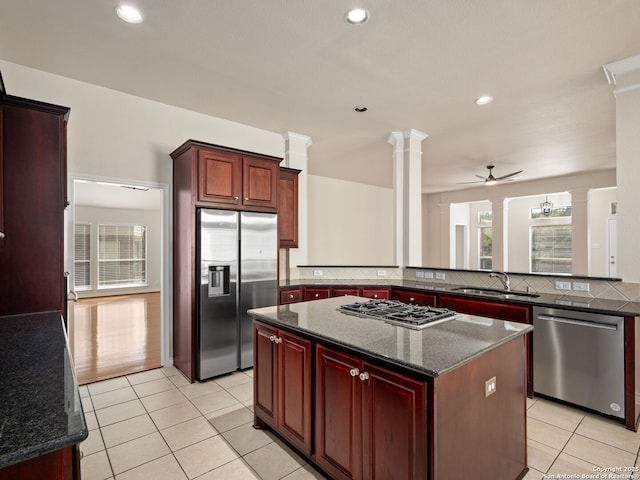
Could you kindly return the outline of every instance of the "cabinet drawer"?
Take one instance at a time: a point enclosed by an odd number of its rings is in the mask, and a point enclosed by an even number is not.
[[[294,303],[302,301],[303,295],[301,287],[294,289],[282,290],[280,293],[280,303],[283,304]]]
[[[431,306],[435,307],[436,303],[436,296],[432,294],[427,294],[398,290],[393,289],[391,293],[391,299],[400,301],[404,303],[423,306]]]
[[[324,288],[310,287],[304,289],[304,299],[305,301],[321,299],[330,298],[330,288]]]
[[[377,299],[389,299],[390,290],[387,288],[379,289],[381,288],[361,288],[361,296],[366,298]]]
[[[359,289],[357,288],[333,288],[331,291],[331,296],[334,297],[345,296],[350,295],[355,296],[359,296]]]

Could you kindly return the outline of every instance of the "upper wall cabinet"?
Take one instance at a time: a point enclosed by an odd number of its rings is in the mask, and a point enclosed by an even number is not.
[[[280,248],[298,247],[298,177],[300,170],[281,167],[280,172],[278,191],[278,225]]]
[[[186,154],[196,162],[192,172],[197,176],[197,194],[196,201],[212,206],[242,210],[268,211],[275,212],[277,207],[278,169],[281,158],[260,155],[244,152],[190,140],[184,144],[171,154],[174,160]]]

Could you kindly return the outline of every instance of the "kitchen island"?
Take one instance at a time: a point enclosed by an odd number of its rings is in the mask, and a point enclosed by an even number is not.
[[[341,305],[368,300],[349,296],[251,310],[254,320],[254,410],[256,427],[273,429],[305,456],[333,478],[424,479],[521,479],[527,471],[526,447],[525,334],[533,328],[528,325],[463,314],[419,330],[393,325],[378,319],[348,315],[337,310]]]
[[[0,403],[2,407],[0,426],[0,479],[71,479],[80,477],[78,444],[86,438],[88,433],[60,311],[0,317]]]

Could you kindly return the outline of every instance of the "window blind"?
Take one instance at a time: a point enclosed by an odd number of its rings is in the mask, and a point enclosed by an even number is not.
[[[91,289],[90,269],[91,249],[91,225],[88,223],[74,223],[74,230],[73,250],[74,254],[74,290]]]
[[[146,227],[139,225],[110,225],[100,224],[98,228],[98,288],[138,285],[146,285]]]

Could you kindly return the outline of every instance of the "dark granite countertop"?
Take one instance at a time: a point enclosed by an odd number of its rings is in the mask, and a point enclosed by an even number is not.
[[[423,291],[427,293],[447,293],[474,298],[480,298],[487,300],[526,304],[536,306],[563,308],[579,311],[614,315],[631,316],[640,316],[640,302],[626,301],[588,297],[540,293],[538,297],[527,297],[503,299],[492,295],[487,295],[464,293],[454,290],[466,286],[431,282],[421,282],[405,280],[344,280],[328,279],[326,280],[302,280],[281,282],[280,287],[284,289],[303,286],[320,287],[324,286],[357,287],[372,287],[377,286],[406,288]]]
[[[442,375],[495,348],[533,330],[530,325],[462,314],[444,322],[432,325],[419,331],[389,324],[381,320],[344,314],[337,310],[340,305],[369,300],[361,297],[346,296],[249,310],[254,317],[267,323],[303,333],[316,339],[344,347],[431,377]]]
[[[2,410],[0,417],[0,469],[80,442],[86,438],[88,433],[60,312],[45,312],[41,313],[0,317],[0,403]]]

